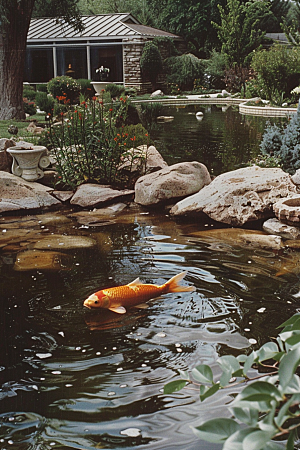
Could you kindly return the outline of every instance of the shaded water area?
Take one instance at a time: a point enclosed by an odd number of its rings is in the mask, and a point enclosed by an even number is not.
[[[162,153],[168,164],[173,164],[178,162],[195,160],[204,163],[212,175],[217,175],[227,171],[236,169],[246,164],[260,153],[259,145],[267,122],[276,123],[280,120],[284,121],[287,119],[278,119],[250,116],[246,116],[239,114],[237,106],[196,105],[164,106],[160,115],[174,116],[173,122],[154,122],[150,125],[151,136],[158,150]],[[203,117],[196,117],[196,112],[203,112]]]
[[[197,390],[186,389],[174,395],[163,395],[163,385],[178,378],[178,369],[187,370],[199,364],[209,364],[217,377],[219,372],[216,360],[220,355],[247,353],[277,335],[276,327],[298,310],[300,294],[300,253],[292,250],[269,251],[248,247],[229,229],[204,219],[190,222],[177,222],[162,211],[151,212],[131,206],[117,216],[89,226],[84,217],[69,210],[36,215],[0,217],[0,449],[26,450],[71,449],[157,449],[215,450],[221,447],[198,440],[190,428],[205,420],[228,414],[226,406],[231,398],[231,390],[223,390],[201,404]],[[129,283],[138,277],[145,283],[161,284],[185,269],[188,273],[182,284],[195,285],[197,291],[169,294],[149,302],[148,309],[132,308],[123,316],[109,311],[92,311],[83,307],[83,301],[92,293],[103,288]],[[229,158],[215,149],[215,155],[222,163]],[[206,163],[202,156],[190,155],[194,159]],[[219,162],[211,163],[217,173],[220,168]],[[253,131],[249,127],[247,133],[256,136],[259,130]],[[177,123],[162,124],[162,130]],[[178,159],[187,160],[186,156],[179,153]]]

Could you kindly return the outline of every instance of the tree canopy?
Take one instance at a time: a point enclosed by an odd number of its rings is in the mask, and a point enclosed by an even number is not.
[[[265,35],[265,23],[272,15],[269,2],[250,0],[249,2],[243,3],[238,0],[228,0],[226,9],[219,5],[218,6],[222,23],[211,22],[216,29],[222,45],[222,52],[227,56],[230,63],[242,66],[247,65],[250,60],[252,52],[259,47],[262,42]]]

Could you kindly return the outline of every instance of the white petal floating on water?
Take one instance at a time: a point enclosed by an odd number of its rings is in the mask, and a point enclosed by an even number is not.
[[[257,310],[258,313],[262,313],[267,309],[264,307],[261,308]]]
[[[250,338],[249,341],[250,344],[256,344],[257,342],[257,340],[252,338]]]
[[[137,437],[141,435],[141,430],[140,430],[136,428],[129,428],[124,430],[123,430],[119,433],[122,435],[123,435],[131,437]]]
[[[52,355],[51,353],[37,353],[36,356],[41,359],[45,359],[53,356]]]

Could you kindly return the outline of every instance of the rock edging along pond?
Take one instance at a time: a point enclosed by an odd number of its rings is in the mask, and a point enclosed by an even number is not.
[[[262,219],[267,219],[274,216],[273,204],[284,198],[290,198],[296,196],[299,192],[297,185],[292,181],[292,177],[279,168],[261,168],[257,166],[252,166],[225,173],[218,176],[212,181],[206,168],[203,164],[196,162],[186,162],[173,165],[143,176],[138,179],[135,190],[118,190],[108,186],[87,183],[79,186],[75,192],[69,192],[66,198],[68,202],[63,202],[57,198],[63,198],[60,192],[35,182],[31,183],[6,172],[0,172],[0,190],[1,194],[0,213],[15,211],[42,210],[46,208],[63,206],[67,203],[84,208],[97,208],[122,202],[128,203],[134,201],[144,207],[158,206],[162,208],[171,206],[170,215],[177,217],[196,217],[204,214],[215,221],[233,226],[239,226]],[[183,182],[186,177],[188,183]]]

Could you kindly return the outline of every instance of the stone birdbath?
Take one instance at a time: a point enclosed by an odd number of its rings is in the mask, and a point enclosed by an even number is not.
[[[17,176],[21,177],[27,181],[35,181],[42,178],[44,175],[43,169],[50,165],[50,160],[46,153],[47,153],[46,147],[42,146],[34,146],[34,145],[30,148],[23,146],[16,146],[8,148],[7,150],[13,158],[12,169],[12,173]]]

